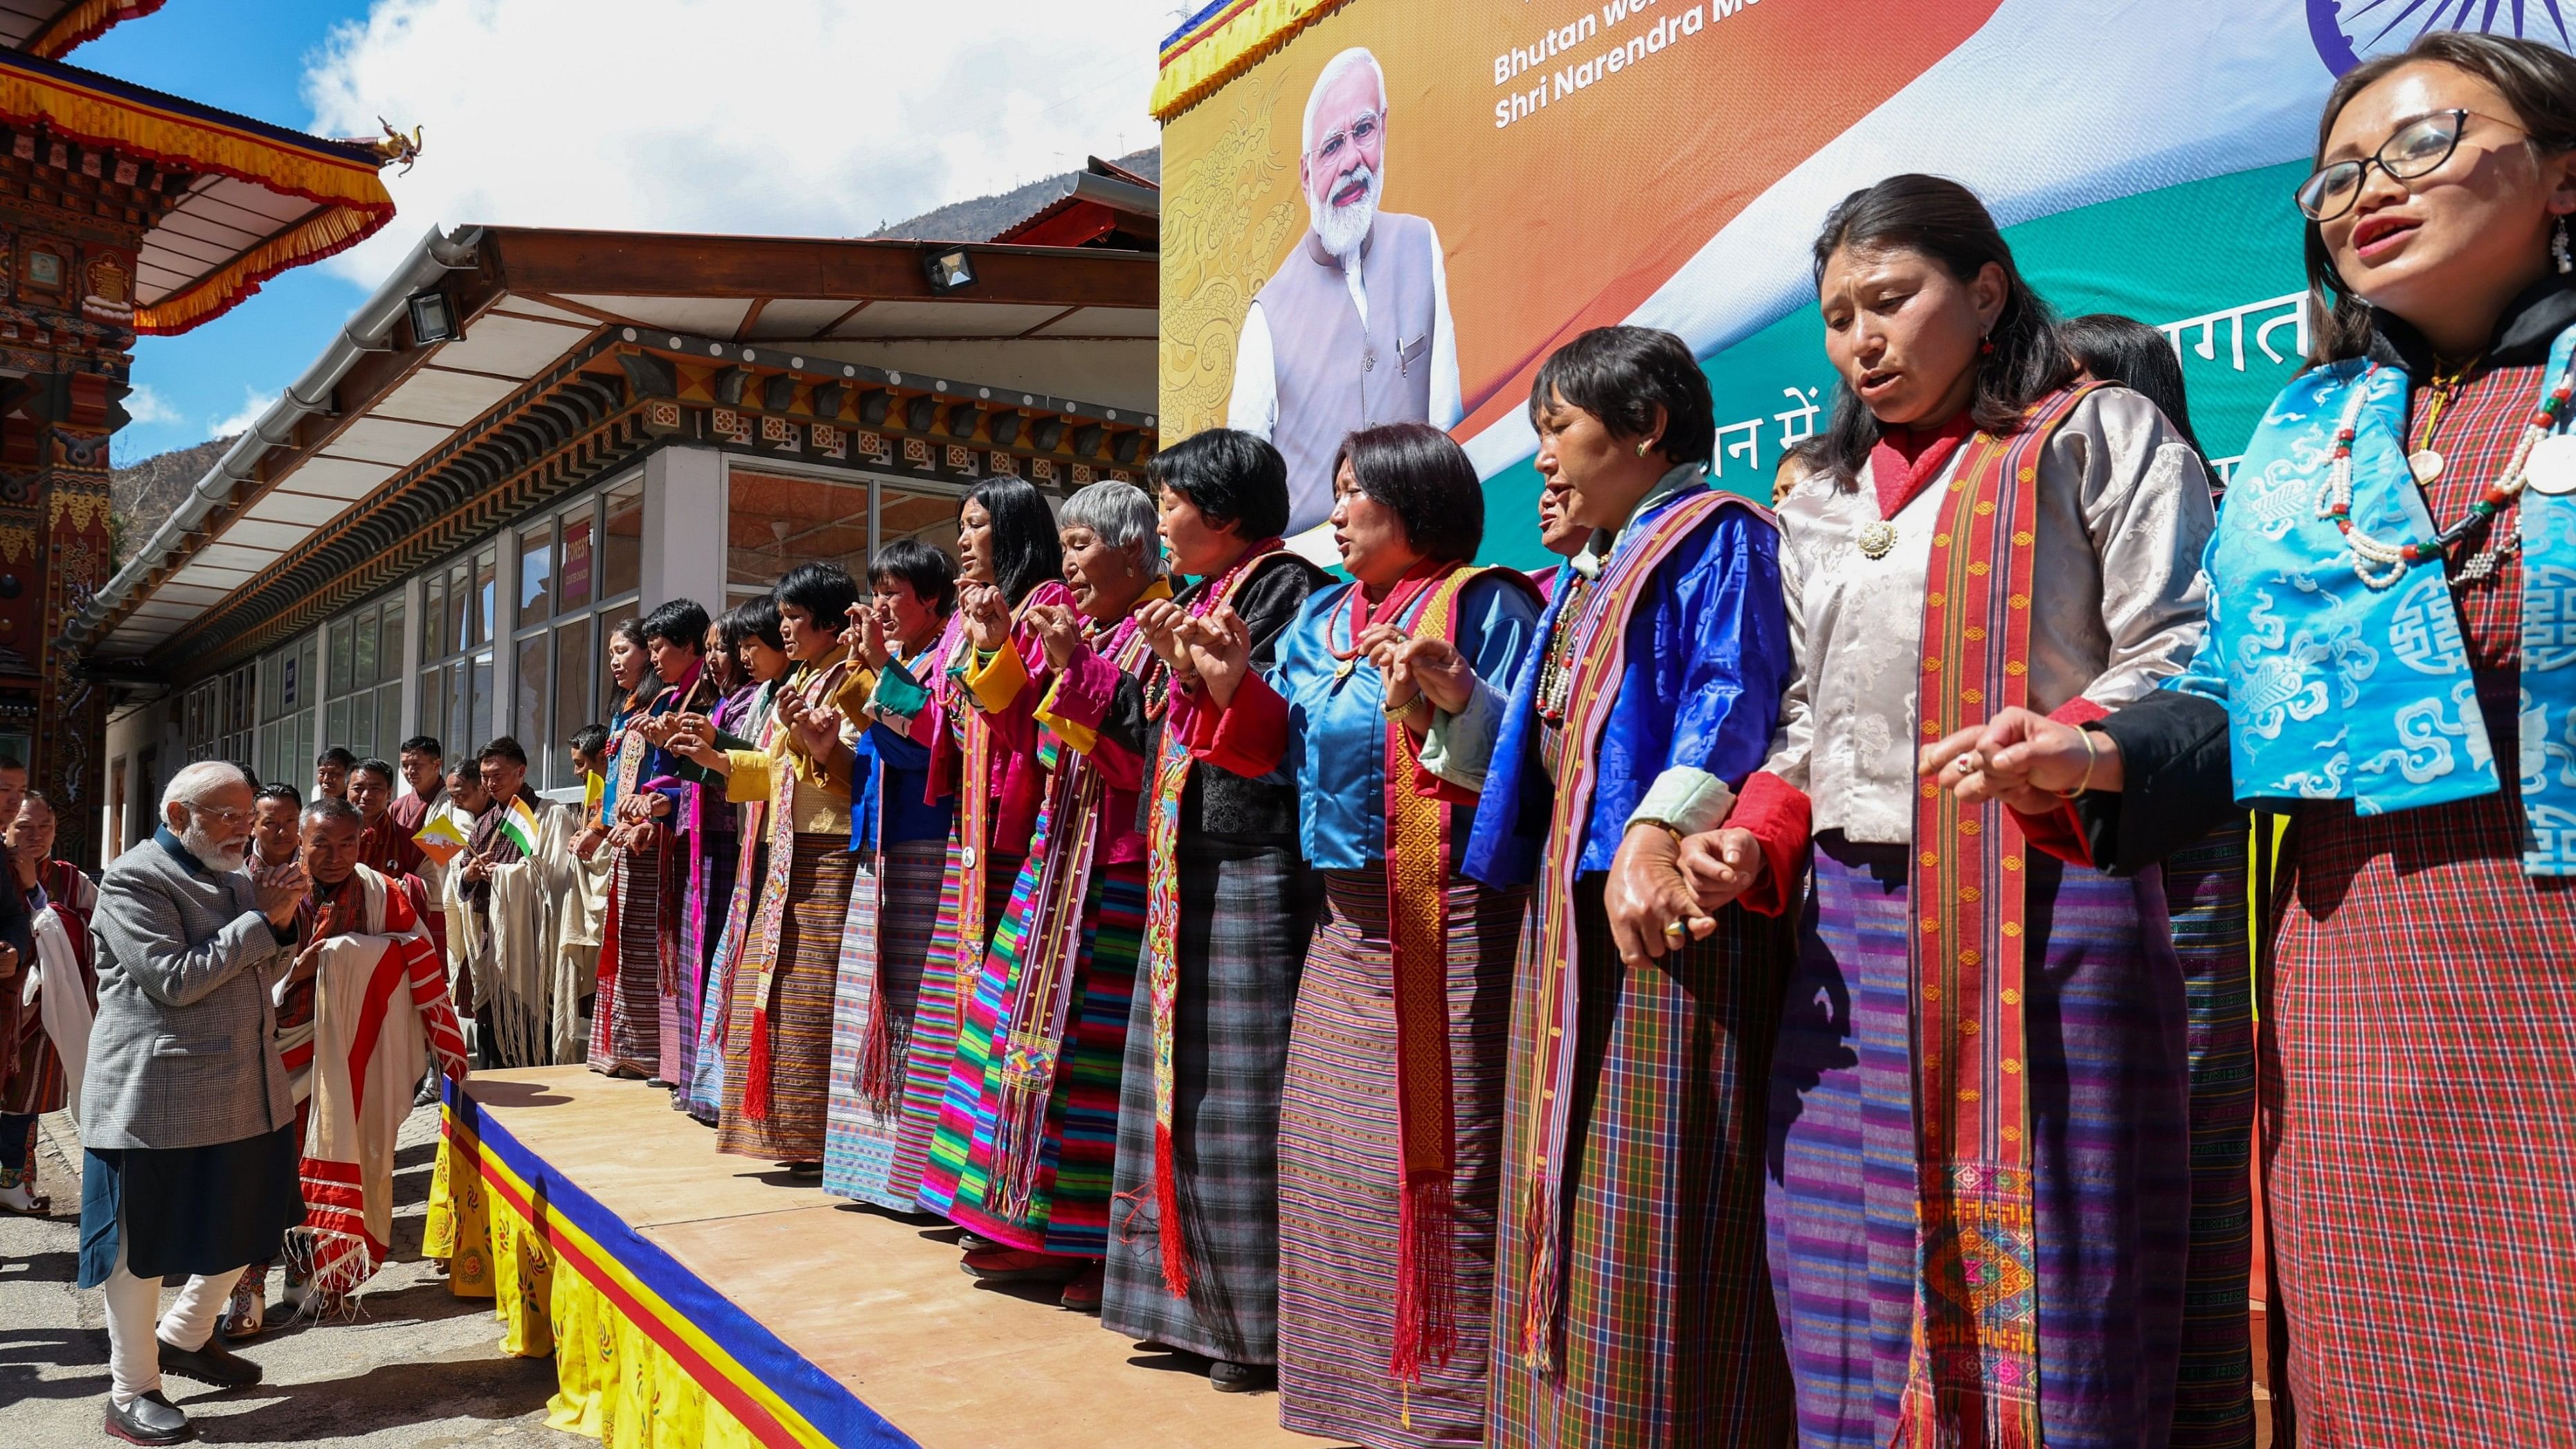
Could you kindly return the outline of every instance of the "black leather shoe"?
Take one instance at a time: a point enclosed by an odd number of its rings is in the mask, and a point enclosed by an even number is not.
[[[1226,1393],[1249,1393],[1272,1387],[1277,1380],[1274,1366],[1215,1360],[1210,1362],[1209,1375],[1211,1385],[1216,1391]]]
[[[139,1445],[164,1445],[188,1442],[196,1437],[194,1428],[186,1416],[157,1390],[142,1395],[129,1405],[120,1409],[111,1398],[105,1414],[104,1429],[113,1438]]]
[[[217,1337],[210,1337],[205,1347],[193,1351],[183,1349],[164,1340],[158,1340],[160,1369],[165,1373],[175,1373],[224,1388],[238,1388],[256,1385],[262,1381],[263,1372],[259,1365],[230,1352]]]

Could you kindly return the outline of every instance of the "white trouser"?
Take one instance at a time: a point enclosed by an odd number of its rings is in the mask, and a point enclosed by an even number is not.
[[[155,1319],[161,1287],[160,1279],[139,1277],[128,1270],[122,1240],[115,1267],[103,1287],[110,1348],[111,1398],[120,1408],[161,1387],[157,1338],[193,1352],[209,1343],[220,1314],[244,1268],[189,1278],[156,1328]]]

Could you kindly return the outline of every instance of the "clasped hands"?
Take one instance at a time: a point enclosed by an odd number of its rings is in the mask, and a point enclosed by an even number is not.
[[[1963,729],[1923,748],[1918,759],[1919,778],[1951,791],[1963,804],[1996,801],[2023,815],[2043,816],[2087,791],[2119,792],[2124,786],[2123,761],[2117,743],[2109,734],[2062,722],[2024,708],[2010,706],[1982,725]]]

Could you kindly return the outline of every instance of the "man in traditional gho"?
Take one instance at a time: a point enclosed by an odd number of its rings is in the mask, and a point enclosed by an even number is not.
[[[612,723],[612,742],[603,808],[611,874],[588,1056],[593,1071],[669,1085],[686,1079],[685,1063],[679,1021],[694,1000],[701,964],[688,958],[681,914],[694,838],[683,838],[681,828],[695,823],[696,789],[673,776],[674,761],[659,745],[652,723],[707,708],[719,695],[705,673],[704,646],[710,622],[702,605],[681,598],[662,604],[640,621],[650,672]],[[654,692],[640,708],[632,704],[646,689]]]
[[[2058,801],[2044,818],[1973,804],[1916,780],[1917,747],[2015,705],[2078,720],[2130,703],[2188,666],[2204,631],[2196,561],[2211,526],[2210,489],[2199,456],[2144,396],[2085,383],[1982,203],[1956,182],[1905,174],[1852,194],[1829,215],[1813,251],[1819,298],[1844,396],[1808,474],[1781,504],[1782,571],[1798,664],[1770,756],[1723,830],[1696,835],[1683,856],[1707,903],[1729,899],[1804,922],[1771,1067],[1770,1261],[1807,1445],[1951,1443],[2165,1446],[2175,1410],[2190,1207],[2187,1004],[2162,883],[2063,865],[2043,848],[2075,827]],[[1796,889],[1798,856],[1813,838],[1813,898]]]
[[[452,864],[445,903],[460,959],[471,962],[482,1066],[495,1067],[564,1064],[580,1060],[583,1042],[578,1011],[585,978],[579,953],[568,949],[578,928],[580,863],[570,849],[576,818],[564,807],[545,801],[525,785],[527,761],[523,747],[510,736],[499,736],[480,750],[474,776],[451,772],[450,788],[461,808],[478,809],[464,850]]]
[[[1786,1444],[1791,1426],[1789,1382],[1764,1264],[1761,1210],[1767,1059],[1789,952],[1783,926],[1741,910],[1700,911],[1675,866],[1680,838],[1720,822],[1766,751],[1792,661],[1780,596],[1777,534],[1762,509],[1705,481],[1715,439],[1708,385],[1686,345],[1665,331],[1615,326],[1583,333],[1544,362],[1530,392],[1540,474],[1586,542],[1561,568],[1529,659],[1511,682],[1466,868],[1492,885],[1530,885],[1530,914],[1521,936],[1506,1105],[1489,1442],[1501,1446]]]
[[[832,701],[845,670],[837,635],[860,591],[846,570],[833,563],[807,563],[788,572],[773,590],[787,655],[796,663],[775,694],[775,725],[764,748],[718,751],[710,741],[675,737],[674,744],[702,764],[725,773],[731,803],[758,803],[768,849],[732,959],[718,1143],[723,1152],[789,1163],[797,1171],[819,1173],[823,1155],[837,965],[855,865],[848,851],[852,747]]]
[[[1385,76],[1371,51],[1355,47],[1335,55],[1322,68],[1305,104],[1298,172],[1311,224],[1247,308],[1237,347],[1227,423],[1277,446],[1285,456],[1291,497],[1290,531],[1308,531],[1323,522],[1333,503],[1332,459],[1343,435],[1372,425],[1411,420],[1451,428],[1463,414],[1442,247],[1433,225],[1422,216],[1383,211],[1389,98]]]
[[[934,928],[955,800],[928,794],[930,743],[940,723],[919,681],[932,677],[956,602],[955,565],[925,541],[907,538],[887,543],[870,561],[871,600],[860,605],[841,641],[853,664],[834,702],[856,735],[851,840],[856,876],[842,938],[836,994],[823,1185],[826,1192],[902,1212],[915,1210],[927,1143],[903,1151],[904,1070]]]
[[[394,766],[373,758],[360,760],[350,771],[346,801],[359,812],[363,825],[356,844],[357,861],[411,895],[413,904],[426,921],[431,914],[426,870],[430,863],[428,855],[396,819],[391,808],[396,799]],[[431,936],[443,952],[443,927]]]
[[[739,663],[737,682],[707,716],[674,716],[668,741],[682,774],[702,785],[700,816],[710,860],[702,883],[691,895],[692,929],[700,933],[706,961],[690,1078],[680,1108],[705,1125],[718,1125],[723,1095],[726,1032],[731,1012],[733,970],[759,884],[765,878],[766,834],[761,828],[765,802],[734,805],[724,799],[722,778],[674,749],[678,736],[707,741],[717,750],[765,750],[774,726],[774,693],[794,663],[785,653],[775,598],[764,595],[730,609],[721,622],[722,645]]]
[[[971,685],[989,661],[965,631],[962,613],[954,615],[939,647],[934,678],[913,681],[924,687],[941,724],[932,739],[929,794],[956,798],[957,812],[945,853],[938,917],[915,1010],[913,1037],[905,1059],[903,1118],[897,1152],[926,1162],[945,1105],[959,1041],[962,990],[972,990],[1028,850],[1048,775],[1038,756],[1044,733],[1036,723],[1037,691],[1015,690],[1005,707],[989,710]],[[976,584],[997,590],[1008,609],[1019,610],[1043,586],[1061,588],[1062,546],[1050,506],[1032,485],[1016,477],[989,478],[960,501],[957,575],[962,599]],[[999,1247],[976,1238],[964,1245],[970,1253]]]
[[[1277,642],[1271,668],[1253,673],[1248,623],[1228,607],[1182,622],[1198,684],[1179,723],[1197,757],[1247,777],[1289,771],[1297,781],[1302,854],[1324,875],[1324,901],[1296,997],[1279,1106],[1279,1386],[1285,1427],[1382,1449],[1481,1442],[1484,1423],[1502,1082],[1511,964],[1524,899],[1517,890],[1490,890],[1457,874],[1499,711],[1477,702],[1480,679],[1507,680],[1526,650],[1540,603],[1525,574],[1467,566],[1483,538],[1483,490],[1456,442],[1424,424],[1394,424],[1352,433],[1335,462],[1334,532],[1351,584],[1316,590]]]
[[[2566,1441],[2576,1408],[2565,1352],[2576,1326],[2576,889],[2576,659],[2566,623],[2576,538],[2576,243],[2576,60],[2546,44],[2439,30],[2345,73],[2325,102],[2312,174],[2297,190],[2316,312],[2310,372],[2284,389],[2254,433],[2207,556],[2210,642],[2178,681],[2077,732],[2022,712],[1926,754],[1933,779],[2028,810],[2073,793],[2087,829],[2074,854],[2144,878],[2215,819],[2247,802],[2286,818],[2267,903],[2260,1007],[2264,1196],[2276,1443],[2513,1447]]]
[[[1294,772],[1248,776],[1196,758],[1170,714],[1149,738],[1145,809],[1149,897],[1145,946],[1128,1029],[1103,1304],[1104,1328],[1207,1357],[1211,1382],[1222,1391],[1251,1390],[1271,1380],[1277,1359],[1278,1114],[1292,1019],[1322,882],[1300,856]],[[1172,570],[1197,580],[1173,599],[1142,604],[1139,625],[1178,683],[1196,679],[1178,626],[1226,608],[1245,621],[1254,669],[1272,667],[1278,639],[1326,576],[1279,542],[1289,517],[1285,464],[1275,447],[1246,433],[1211,428],[1158,453],[1146,468],[1146,488],[1158,494],[1159,531]],[[1186,687],[1172,695],[1185,715]]]
[[[313,796],[346,799],[349,772],[358,763],[358,757],[344,745],[330,745],[316,756]]]
[[[1136,606],[1171,596],[1155,537],[1153,504],[1134,485],[1109,481],[1075,492],[1058,514],[1065,581],[1039,586],[1015,612],[991,584],[961,589],[959,617],[975,657],[966,679],[980,709],[994,715],[1033,697],[1045,791],[1030,846],[979,973],[964,996],[947,1090],[918,1195],[922,1206],[958,1224],[980,1244],[965,1254],[965,1271],[986,1281],[1061,1281],[1064,1307],[1099,1308],[1116,1146],[1119,1084],[1145,912],[1144,841],[1138,814],[1148,719],[1164,707],[1167,678],[1139,630]]]
[[[97,992],[89,923],[97,899],[94,884],[75,865],[52,857],[57,821],[50,804],[43,795],[26,791],[7,832],[8,859],[26,911],[24,939],[14,928],[5,932],[10,944],[0,963],[15,970],[0,974],[0,1212],[44,1214],[50,1201],[37,1191],[36,1125],[40,1114],[70,1107],[76,1116]],[[0,808],[6,808],[10,773],[0,759]]]

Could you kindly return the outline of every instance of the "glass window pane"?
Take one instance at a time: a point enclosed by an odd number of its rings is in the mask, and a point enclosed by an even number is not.
[[[381,616],[371,611],[355,620],[352,677],[353,686],[361,688],[371,686],[378,682],[378,626]]]
[[[357,696],[352,702],[350,728],[347,741],[354,752],[364,758],[373,757],[376,741],[376,711],[377,695],[372,691]]]
[[[440,736],[445,729],[444,672],[434,667],[421,672],[417,719],[421,732]],[[461,747],[454,744],[447,744],[447,754],[455,757]]]
[[[472,758],[485,740],[474,735],[471,727],[470,704],[466,688],[466,663],[459,661],[446,666],[444,697],[446,704],[445,738],[463,743],[451,746],[451,750],[461,750],[465,758]]]
[[[554,782],[550,771],[542,768],[551,753],[548,723],[550,638],[542,633],[523,638],[518,644],[512,732],[531,756],[533,772],[548,789]]]
[[[551,524],[540,523],[522,533],[519,544],[518,622],[523,625],[538,622],[550,617],[553,610],[553,530]]]
[[[600,597],[607,598],[636,590],[640,585],[640,563],[643,541],[643,481],[639,476],[607,494]]]
[[[399,682],[404,669],[405,606],[398,597],[385,605],[382,620],[378,679]]]
[[[479,741],[487,741],[493,737],[494,702],[493,697],[493,653],[487,650],[473,656],[471,664],[471,715],[469,733]]]
[[[557,693],[555,715],[557,734],[566,740],[577,729],[596,720],[590,700],[592,619],[584,618],[567,621],[553,632]]]
[[[880,548],[901,538],[913,538],[931,545],[954,558],[957,551],[957,514],[960,504],[956,495],[943,492],[909,490],[893,484],[882,485],[879,497],[878,544]],[[865,577],[864,568],[847,564],[857,577]]]
[[[592,547],[594,525],[590,506],[586,506],[564,517],[562,528],[562,559],[558,591],[558,608],[569,609],[587,605],[591,599],[593,566]]]
[[[497,578],[495,549],[487,547],[476,555],[474,562],[475,616],[474,627],[468,638],[472,644],[489,644],[493,636],[497,607]]]
[[[327,695],[333,699],[344,695],[352,688],[352,664],[353,646],[351,622],[345,619],[333,622],[328,631],[329,669]]]
[[[470,567],[460,562],[449,569],[447,588],[449,597],[447,608],[448,622],[445,627],[443,655],[451,655],[465,648],[471,638],[472,595]]]
[[[835,562],[862,578],[869,553],[869,489],[867,483],[766,475],[737,469],[731,474],[728,499],[727,544],[727,583],[767,588],[798,562],[818,561]],[[954,507],[943,499],[932,515],[953,521]]]
[[[422,658],[435,659],[447,651],[440,630],[444,620],[445,590],[443,577],[433,574],[425,582],[423,592],[424,612],[420,622]]]
[[[332,701],[326,706],[324,733],[325,748],[332,746],[345,746],[350,738],[350,718],[351,700],[341,699]]]

